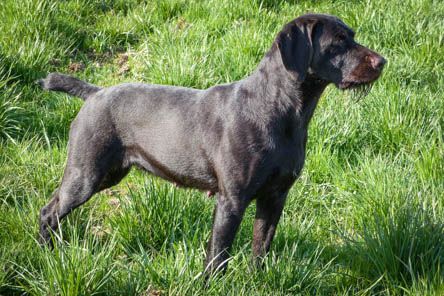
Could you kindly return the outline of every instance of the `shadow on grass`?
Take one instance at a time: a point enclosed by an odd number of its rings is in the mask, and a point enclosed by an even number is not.
[[[341,278],[339,289],[345,291],[352,287],[365,290],[369,293],[385,293],[389,291],[402,294],[408,291],[415,293],[419,291],[435,291],[442,288],[444,281],[444,222],[438,219],[435,214],[414,202],[406,202],[395,209],[385,209],[381,206],[369,211],[365,217],[358,217],[358,226],[354,229],[353,234],[339,234],[337,239],[327,244],[309,230],[315,225],[311,224],[299,226],[294,229],[280,229],[277,234],[272,247],[272,252],[292,265],[291,260],[286,260],[289,246],[296,245],[298,249],[297,253],[301,260],[308,254],[313,254],[321,249],[315,260],[314,268],[322,268],[326,265],[331,264],[330,268],[324,272],[322,276]]]
[[[408,289],[422,285],[429,289],[441,285],[444,280],[444,225],[441,221],[437,221],[430,212],[410,205],[397,208],[396,212],[388,213],[377,212],[363,221],[362,228],[354,238],[346,238],[346,243],[343,247],[337,248],[338,261],[352,271],[353,275],[379,284],[375,286],[375,290],[384,288],[397,289],[401,287]]]

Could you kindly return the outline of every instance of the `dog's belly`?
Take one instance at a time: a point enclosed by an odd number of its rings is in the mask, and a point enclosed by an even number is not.
[[[198,166],[194,165],[193,161],[189,159],[186,159],[182,161],[177,161],[173,164],[169,164],[157,158],[149,152],[138,146],[131,146],[126,148],[126,160],[130,165],[134,165],[154,175],[162,178],[168,181],[173,182],[178,186],[192,188],[214,192],[218,192],[217,180],[212,171],[208,166]]]

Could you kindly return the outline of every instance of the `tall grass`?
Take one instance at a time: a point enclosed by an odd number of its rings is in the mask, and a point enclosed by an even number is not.
[[[444,45],[444,3],[435,0],[343,1],[242,0],[236,1],[161,0],[157,1],[83,0],[52,1],[48,0],[2,0],[0,4],[0,195],[0,295],[346,295],[443,295],[444,185]],[[39,247],[36,241],[38,213],[60,181],[64,166],[69,126],[81,106],[80,100],[56,93],[43,92],[32,82],[51,71],[66,72],[103,86],[129,81],[177,85],[201,88],[242,78],[254,69],[284,23],[306,12],[332,13],[340,17],[357,31],[357,40],[384,55],[388,61],[384,74],[367,97],[358,103],[332,86],[326,89],[310,126],[306,164],[302,176],[292,189],[271,251],[260,270],[253,268],[250,259],[254,204],[249,208],[233,247],[233,254],[227,274],[216,276],[208,286],[202,276],[204,251],[211,227],[213,201],[197,191],[178,189],[167,183],[134,170],[121,184],[96,196],[80,209],[71,213],[55,236],[55,251]]]

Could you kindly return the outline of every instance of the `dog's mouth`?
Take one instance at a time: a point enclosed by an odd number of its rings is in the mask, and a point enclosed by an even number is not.
[[[336,85],[339,89],[344,90],[351,88],[354,86],[360,85],[360,83],[353,82],[349,81],[342,81]]]
[[[382,73],[383,67],[385,62],[380,64],[380,66],[372,66],[367,62],[358,65],[350,74],[345,76],[342,81],[337,84],[337,87],[342,90],[351,90],[353,93],[358,94],[362,97],[367,95],[371,89],[374,82],[379,78]]]
[[[363,98],[367,96],[371,90],[372,89],[374,80],[373,81],[367,82],[346,81],[341,82],[337,85],[339,89],[343,90],[347,90],[351,92],[352,97],[358,101]]]
[[[373,81],[341,81],[341,82],[337,84],[337,87],[342,90],[354,90],[358,89],[365,88],[371,85]]]

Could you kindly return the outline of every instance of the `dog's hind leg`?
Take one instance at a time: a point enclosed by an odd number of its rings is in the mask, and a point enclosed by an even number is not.
[[[56,229],[60,221],[73,210],[89,200],[93,194],[110,187],[118,183],[127,175],[129,168],[122,168],[118,170],[115,169],[107,173],[103,177],[103,173],[97,171],[92,174],[87,174],[79,171],[73,172],[71,168],[68,172],[65,172],[64,179],[60,187],[56,189],[50,202],[40,210],[40,235],[39,240],[41,244],[50,243],[50,232]]]
[[[84,203],[92,196],[97,186],[97,180],[100,176],[89,176],[83,172],[75,168],[66,168],[62,183],[58,189],[53,194],[51,201],[40,210],[40,235],[39,240],[42,244],[46,243],[50,243],[50,232],[58,227],[59,221],[65,217],[70,211]]]
[[[40,235],[39,240],[42,244],[51,242],[50,232],[57,228],[60,221],[62,219],[73,210],[89,200],[93,194],[118,183],[129,171],[129,167],[124,165],[123,156],[123,149],[119,140],[112,135],[105,136],[101,135],[96,137],[94,134],[89,134],[87,129],[71,131],[68,155],[68,159],[63,178],[60,186],[54,193],[50,202],[40,210]]]

